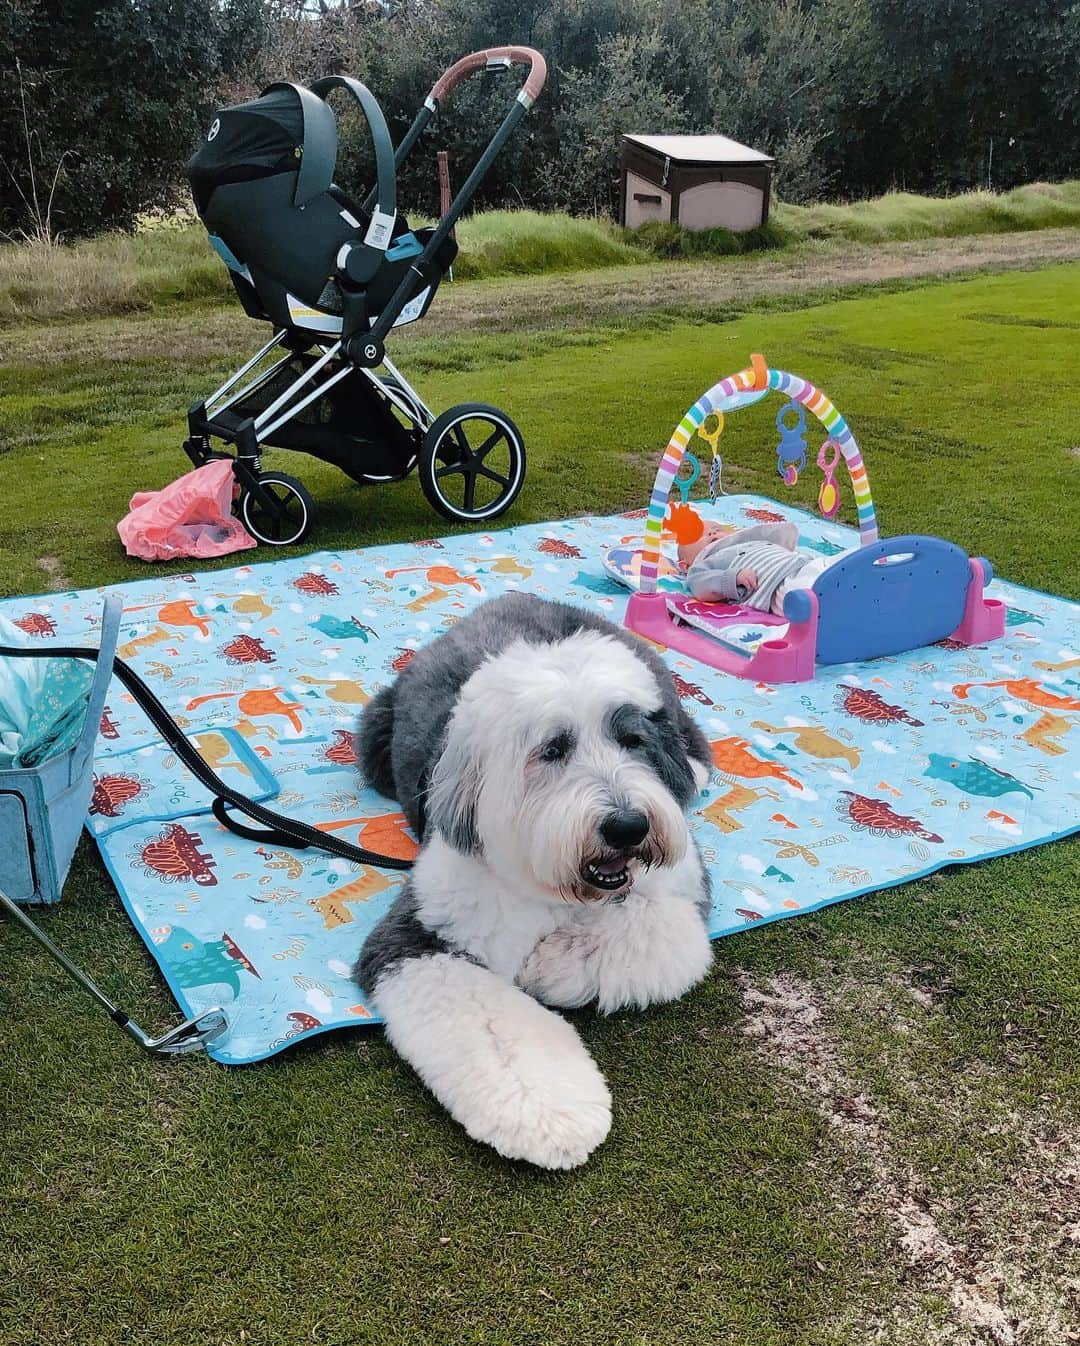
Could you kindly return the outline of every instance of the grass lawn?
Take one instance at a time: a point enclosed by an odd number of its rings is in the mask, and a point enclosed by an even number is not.
[[[606,219],[527,210],[488,210],[465,216],[455,229],[459,252],[454,268],[458,280],[585,271],[620,265],[647,265],[653,258],[710,258],[771,250],[815,254],[830,244],[879,244],[900,241],[982,237],[1021,232],[1077,228],[1080,223],[1080,179],[1054,183],[1033,183],[1002,193],[975,191],[937,199],[897,191],[856,203],[801,206],[774,203],[766,226],[738,235],[724,229],[689,231],[676,224],[649,224],[637,230],[625,230]],[[191,214],[146,221],[134,234],[112,233],[56,247],[0,245],[0,322],[81,314],[94,316],[174,307],[177,301],[221,303],[233,293],[227,272],[207,244],[204,229]]]
[[[680,1004],[639,1014],[573,1016],[611,1083],[617,1114],[612,1136],[583,1171],[553,1177],[508,1163],[465,1139],[373,1031],[333,1035],[257,1067],[230,1070],[200,1059],[146,1062],[8,923],[0,932],[0,1344],[134,1343],[162,1346],[399,1343],[572,1343],[576,1346],[850,1346],[929,1343],[1059,1346],[1080,1336],[1080,844],[1067,842],[922,881],[720,942],[712,977]],[[756,352],[828,389],[859,434],[885,532],[935,531],[990,559],[1007,578],[1080,598],[1080,404],[1080,270],[1058,265],[898,288],[760,296],[710,310],[707,288],[695,304],[596,303],[582,322],[566,318],[564,280],[490,282],[446,295],[448,311],[490,312],[500,332],[424,323],[395,353],[435,408],[474,398],[502,404],[527,433],[531,477],[508,522],[640,506],[670,429],[701,390]],[[6,594],[107,582],[149,571],[122,556],[113,529],[133,490],[164,483],[181,469],[182,408],[214,383],[258,336],[254,325],[202,308],[3,331],[0,382],[1,583]],[[168,1020],[172,1005],[93,851],[85,844],[49,930],[149,1027]],[[415,482],[363,490],[312,459],[275,454],[313,490],[320,512],[310,547],[341,547],[441,532]],[[735,417],[724,435],[727,488],[779,493],[771,446]],[[577,295],[614,283],[600,274],[574,278]],[[786,498],[812,505],[816,472]],[[645,288],[664,278],[656,265],[639,268]],[[748,274],[715,266],[717,284]]]

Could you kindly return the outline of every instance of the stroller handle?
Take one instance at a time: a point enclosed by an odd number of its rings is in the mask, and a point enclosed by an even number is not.
[[[527,115],[546,80],[547,64],[542,54],[530,47],[505,47],[481,50],[463,57],[440,76],[394,153],[394,167],[398,170],[438,111],[440,99],[444,99],[454,88],[482,68],[528,64],[531,70],[500,125],[408,271],[369,328],[364,322],[344,322],[342,343],[346,358],[363,367],[373,367],[383,359],[385,339],[404,307],[416,291],[417,280],[429,280],[433,259],[476,192],[494,160],[521,120]],[[372,190],[364,203],[369,210],[375,194]]]
[[[527,100],[527,105],[531,105],[539,96],[546,80],[547,66],[543,55],[531,47],[505,46],[476,51],[460,59],[443,73],[431,89],[430,98],[439,104],[460,84],[478,71],[489,67],[527,64],[531,67],[519,96]]]

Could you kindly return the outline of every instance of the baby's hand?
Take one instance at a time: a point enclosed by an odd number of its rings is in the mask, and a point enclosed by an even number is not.
[[[758,587],[758,576],[756,571],[752,569],[745,569],[737,573],[736,579],[737,583],[741,588],[751,592]]]

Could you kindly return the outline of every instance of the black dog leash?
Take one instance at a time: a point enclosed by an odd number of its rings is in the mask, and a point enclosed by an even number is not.
[[[211,808],[214,816],[224,827],[249,840],[282,845],[295,849],[317,848],[337,857],[357,863],[395,870],[409,870],[413,861],[379,854],[329,835],[307,824],[275,812],[248,798],[223,781],[197,750],[169,714],[156,695],[137,673],[118,656],[113,657],[113,672],[132,695],[160,735],[194,776],[214,796]],[[33,648],[0,646],[0,657],[74,658],[98,661],[99,651],[96,647],[50,647]],[[264,826],[257,828],[240,823],[228,814],[229,807]]]

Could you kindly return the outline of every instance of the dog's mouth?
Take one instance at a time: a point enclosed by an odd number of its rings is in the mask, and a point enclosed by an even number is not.
[[[608,893],[614,893],[631,885],[633,881],[631,866],[632,857],[628,855],[589,861],[583,865],[580,872],[582,878],[589,886]]]
[[[573,895],[580,901],[597,901],[605,898],[618,900],[627,895],[641,871],[664,863],[665,856],[652,844],[647,844],[623,851],[605,853],[585,860],[580,868]]]

